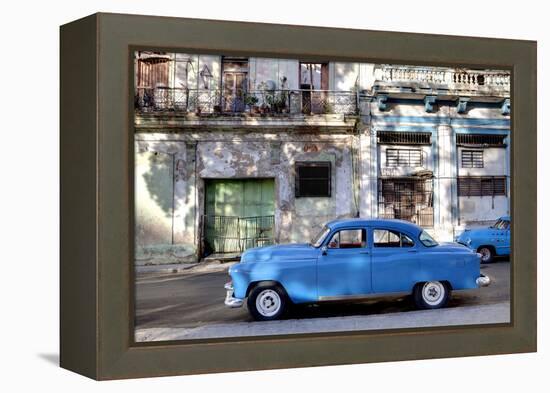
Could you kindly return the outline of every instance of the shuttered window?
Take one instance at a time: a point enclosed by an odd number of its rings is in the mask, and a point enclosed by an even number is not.
[[[484,166],[483,154],[483,150],[462,150],[461,157],[462,164],[462,168],[483,168]]]
[[[331,161],[327,162],[296,162],[295,167],[296,171],[295,194],[296,197],[331,197]]]
[[[167,87],[169,83],[170,60],[163,57],[154,58],[153,57],[138,60],[137,77],[137,88],[146,88],[153,89],[159,87]]]
[[[458,177],[458,196],[506,196],[506,177]]]
[[[418,167],[422,166],[422,151],[419,149],[386,149],[386,167]]]

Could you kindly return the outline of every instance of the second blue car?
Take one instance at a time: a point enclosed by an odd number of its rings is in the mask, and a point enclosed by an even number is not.
[[[510,216],[502,216],[494,224],[486,228],[472,229],[465,230],[461,235],[457,237],[456,241],[481,254],[481,262],[486,263],[492,262],[495,256],[510,256]]]

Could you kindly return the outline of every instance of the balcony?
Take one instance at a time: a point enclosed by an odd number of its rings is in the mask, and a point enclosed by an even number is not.
[[[158,87],[156,88],[137,88],[135,94],[135,111],[141,114],[164,114],[186,114],[190,113],[201,116],[255,116],[259,117],[272,116],[278,117],[312,115],[357,115],[357,93],[349,91],[309,90],[262,90],[229,92],[225,90],[174,88]]]
[[[499,98],[510,96],[510,75],[509,71],[485,70],[471,70],[451,68],[389,65],[380,65],[375,68],[374,75],[375,79],[374,91],[381,93],[408,93],[433,94],[446,96],[483,96]]]

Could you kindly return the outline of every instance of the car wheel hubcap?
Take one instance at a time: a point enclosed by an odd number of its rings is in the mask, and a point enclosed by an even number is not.
[[[261,315],[267,317],[273,316],[280,310],[281,304],[281,299],[278,293],[270,289],[262,291],[257,297],[256,300],[256,308]]]
[[[442,283],[438,282],[428,282],[424,284],[422,291],[423,300],[428,304],[434,306],[432,305],[437,305],[441,303],[444,298],[445,294],[445,289]]]
[[[480,251],[482,261],[486,261],[490,259],[491,255],[491,254],[490,250],[486,248],[481,248]]]

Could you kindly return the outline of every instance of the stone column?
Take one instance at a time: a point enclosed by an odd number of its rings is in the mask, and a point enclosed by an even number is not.
[[[435,212],[438,212],[434,218],[434,226],[438,240],[443,241],[453,241],[453,230],[455,222],[457,209],[456,181],[455,138],[454,131],[450,125],[444,125],[439,125],[437,129],[436,149],[437,155],[437,169],[434,180],[434,204]]]

